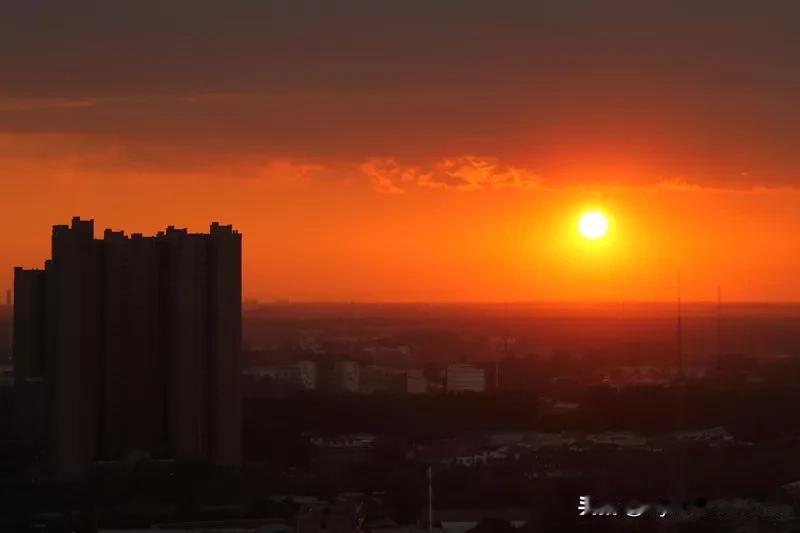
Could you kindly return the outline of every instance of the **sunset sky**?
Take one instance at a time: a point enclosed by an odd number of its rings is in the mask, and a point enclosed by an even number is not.
[[[685,299],[714,299],[719,284],[729,300],[800,300],[800,3],[793,1],[430,1],[82,2],[5,1],[0,6],[0,219],[0,288],[10,287],[13,265],[38,266],[48,256],[50,227],[78,216],[95,219],[97,235],[106,227],[152,233],[170,224],[204,232],[212,220],[234,224],[244,235],[244,296],[266,300],[657,300],[674,298],[679,271]],[[609,234],[598,242],[581,239],[575,230],[579,215],[594,208],[610,216]]]

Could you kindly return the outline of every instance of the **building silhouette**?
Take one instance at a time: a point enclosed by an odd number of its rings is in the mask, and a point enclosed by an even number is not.
[[[239,388],[241,343],[241,235],[231,227],[212,223],[209,234],[196,234],[172,227],[151,237],[106,230],[102,239],[95,239],[93,221],[73,218],[71,226],[53,226],[51,258],[40,271],[15,268],[14,347],[18,431],[24,443],[41,446],[51,466],[60,474],[79,474],[91,461],[121,459],[133,452],[143,452],[155,457],[198,459],[221,465],[238,465],[241,460],[241,400]]]
[[[448,393],[452,392],[456,393],[465,392],[486,392],[487,388],[486,370],[478,365],[462,363],[452,363],[447,366],[445,373],[445,377],[446,389]]]

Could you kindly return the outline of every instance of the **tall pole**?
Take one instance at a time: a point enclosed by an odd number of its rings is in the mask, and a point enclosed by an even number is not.
[[[432,478],[432,467],[430,464],[428,467],[428,533],[432,533],[433,529],[433,501]]]
[[[678,273],[677,280],[677,317],[676,332],[678,373],[675,390],[676,432],[683,430],[685,420],[684,407],[684,388],[682,332],[681,285],[680,273]],[[684,444],[679,440],[676,446],[677,456],[677,462],[675,470],[676,480],[676,490],[679,501],[683,501],[685,494],[686,487],[685,478],[685,466],[686,462]]]
[[[503,321],[503,329],[504,351],[504,357],[507,358],[508,356],[508,302],[506,302],[504,306]]]
[[[677,281],[677,325],[676,330],[677,352],[678,379],[683,380],[683,359],[682,340],[681,291],[681,285],[680,274],[678,274]]]
[[[509,310],[509,303],[505,302],[504,306],[503,321],[503,325],[504,359],[507,360],[509,356],[508,351],[508,332]],[[494,354],[495,371],[494,388],[496,393],[499,393],[500,377],[500,368],[497,355]]]
[[[717,368],[721,366],[722,354],[721,319],[721,288],[718,284],[717,291],[717,306],[716,335],[717,333],[716,360]]]

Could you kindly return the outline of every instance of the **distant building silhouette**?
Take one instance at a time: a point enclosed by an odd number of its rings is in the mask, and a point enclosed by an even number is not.
[[[463,392],[486,392],[487,387],[485,369],[477,365],[462,363],[452,363],[447,366],[446,373],[446,391],[458,393]]]
[[[15,269],[14,348],[19,430],[24,441],[43,444],[55,470],[63,474],[80,473],[92,460],[124,458],[129,452],[142,451],[154,456],[199,459],[222,465],[238,465],[241,460],[241,403],[239,386],[241,341],[241,235],[230,227],[212,223],[209,234],[195,234],[171,227],[153,237],[106,230],[102,239],[94,239],[93,222],[74,217],[71,226],[53,226],[52,253],[43,270]]]

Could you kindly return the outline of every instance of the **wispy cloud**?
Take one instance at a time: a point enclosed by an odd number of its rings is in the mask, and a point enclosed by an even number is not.
[[[82,108],[93,107],[96,103],[93,99],[77,99],[58,97],[44,97],[22,98],[0,97],[0,112],[16,111],[29,111],[49,109]]]
[[[420,180],[422,175],[420,167],[400,165],[394,158],[371,158],[361,163],[360,168],[361,172],[369,178],[373,189],[377,192],[387,194],[401,194],[405,192],[405,186],[416,183]]]
[[[373,189],[379,193],[400,194],[412,187],[419,187],[469,191],[514,187],[519,188],[536,187],[539,183],[538,175],[527,169],[503,164],[497,159],[467,155],[463,156],[444,158],[429,166],[409,165],[400,164],[395,158],[371,158],[361,164],[361,171],[370,178]]]
[[[657,182],[651,185],[646,187],[660,190],[691,193],[706,193],[710,192],[714,193],[731,194],[761,194],[784,193],[795,193],[800,192],[800,187],[789,185],[779,185],[769,186],[765,185],[744,183],[738,186],[725,186],[713,184],[706,184],[689,180],[685,178],[669,178]],[[745,177],[749,177],[749,173],[741,173],[740,176]],[[632,185],[627,188],[641,188],[641,186]]]
[[[746,171],[726,179],[703,180],[684,176],[661,178],[642,178],[634,181],[606,182],[595,182],[540,174],[530,169],[505,163],[498,158],[466,155],[443,158],[429,165],[402,164],[395,158],[369,158],[360,165],[360,171],[367,177],[373,190],[385,194],[403,194],[414,189],[429,188],[465,192],[508,188],[546,190],[647,190],[687,193],[754,194],[799,193],[800,188],[790,184],[763,185],[774,182]]]

